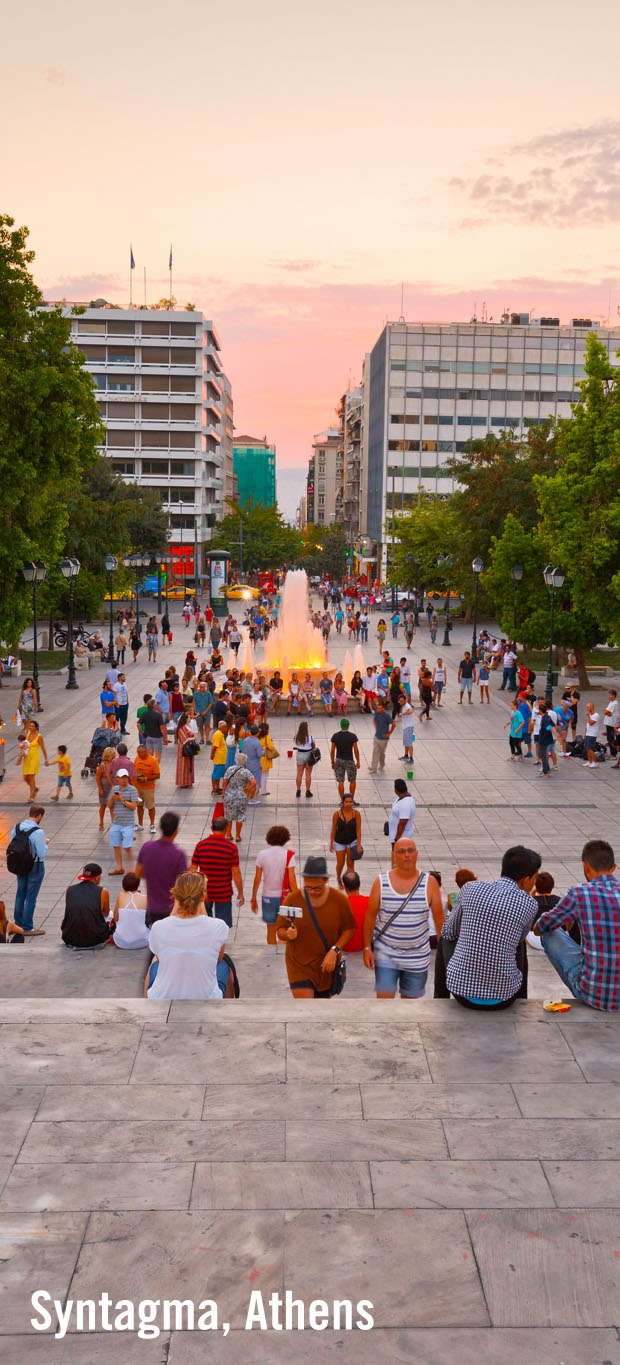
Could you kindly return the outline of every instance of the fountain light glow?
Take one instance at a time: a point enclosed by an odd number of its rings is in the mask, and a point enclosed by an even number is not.
[[[281,601],[277,628],[271,631],[265,644],[265,666],[270,669],[279,668],[285,681],[289,679],[292,672],[304,673],[309,671],[315,678],[325,671],[333,672],[333,668],[327,669],[327,654],[321,632],[312,625],[309,615],[308,578],[304,569],[287,572],[281,595]]]

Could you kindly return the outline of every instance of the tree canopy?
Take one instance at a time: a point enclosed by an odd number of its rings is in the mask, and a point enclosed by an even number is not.
[[[285,522],[277,506],[266,507],[248,500],[243,506],[230,500],[231,511],[222,521],[215,531],[212,543],[214,549],[220,548],[228,551],[231,556],[231,567],[238,570],[241,564],[240,545],[240,528],[242,528],[243,542],[242,560],[244,573],[250,574],[259,569],[276,569],[296,558],[299,547],[299,534]]]

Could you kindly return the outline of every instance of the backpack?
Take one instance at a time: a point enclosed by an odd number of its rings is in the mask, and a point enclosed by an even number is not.
[[[7,848],[6,855],[7,870],[17,876],[28,876],[37,860],[32,850],[29,832],[25,831],[21,825],[17,825],[13,836]]]

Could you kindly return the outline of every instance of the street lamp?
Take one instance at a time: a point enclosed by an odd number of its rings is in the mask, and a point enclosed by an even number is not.
[[[524,570],[522,565],[518,564],[514,564],[510,570],[510,576],[514,586],[514,600],[513,623],[513,636],[516,643],[517,629],[517,607],[519,587],[523,578]]]
[[[108,660],[109,666],[113,668],[115,659],[113,633],[113,589],[114,575],[118,568],[118,560],[114,555],[108,554],[105,558],[105,567],[108,578],[109,596],[109,637]]]
[[[42,561],[24,563],[22,571],[25,582],[33,584],[33,615],[34,637],[33,660],[33,675],[38,711],[44,710],[40,703],[40,697],[38,663],[38,632],[37,609],[37,588],[39,583],[44,581],[48,569]]]
[[[139,579],[138,570],[142,567],[147,566],[150,562],[150,556],[144,554],[140,552],[134,552],[130,555],[123,556],[123,564],[127,567],[131,568],[135,570],[135,588],[136,610],[136,624],[135,628],[138,636],[141,636],[141,628],[139,618],[140,613],[139,608]]]
[[[450,633],[452,626],[450,615],[450,577],[449,572],[451,564],[451,555],[448,553],[440,553],[437,558],[437,563],[438,567],[445,570],[446,576],[446,604],[445,627],[443,642],[443,647],[449,647],[451,643],[450,638]]]
[[[565,574],[559,567],[549,564],[543,571],[544,580],[550,591],[550,630],[548,664],[546,680],[545,699],[551,705],[553,700],[553,637],[554,615],[554,593],[563,586],[565,579]]]
[[[419,556],[413,554],[411,558],[414,568],[414,577],[415,581],[414,588],[414,624],[415,628],[419,628],[419,571],[420,561]]]
[[[166,564],[167,557],[165,553],[156,553],[154,557],[157,567],[158,578],[157,601],[157,612],[161,617],[162,611],[162,566]]]
[[[78,685],[76,679],[74,657],[73,622],[74,584],[80,570],[80,562],[74,557],[64,559],[59,567],[63,576],[69,583],[69,606],[68,621],[69,655],[68,680],[66,688],[70,690],[78,690]]]
[[[474,610],[473,617],[472,658],[474,663],[477,663],[477,629],[479,577],[484,567],[482,559],[478,556],[472,561],[472,568],[475,578]]]

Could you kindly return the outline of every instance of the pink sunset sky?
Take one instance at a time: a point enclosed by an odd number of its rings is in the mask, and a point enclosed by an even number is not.
[[[105,7],[68,0],[33,0],[4,12],[0,78],[4,135],[0,159],[2,210],[30,227],[36,278],[48,298],[128,300],[129,243],[135,252],[134,301],[142,301],[143,266],[147,271],[149,302],[167,293],[169,243],[174,253],[173,290],[181,306],[189,299],[216,321],[233,390],[236,429],[275,440],[284,484],[293,489],[291,469],[306,463],[314,433],[329,425],[341,392],[361,378],[362,362],[385,322],[401,313],[401,283],[406,319],[468,320],[476,303],[497,319],[503,308],[617,319],[620,300],[620,137],[615,60],[620,38],[620,7],[615,0],[522,0],[518,7],[487,0],[446,0],[441,7],[417,0],[311,0],[229,0],[226,5],[205,0],[107,0]]]

